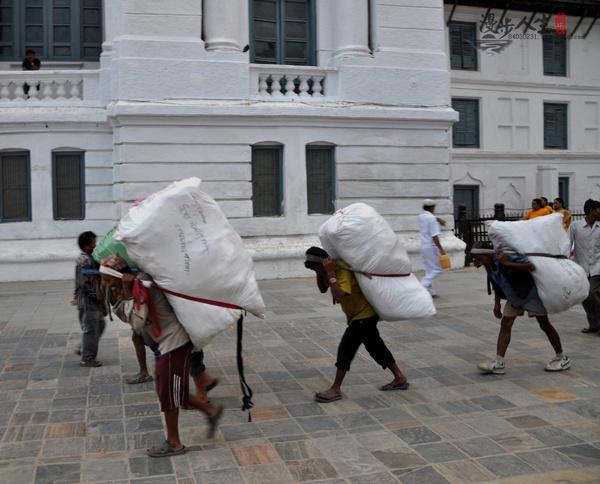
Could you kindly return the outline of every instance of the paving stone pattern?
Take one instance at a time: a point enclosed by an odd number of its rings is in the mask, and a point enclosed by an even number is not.
[[[410,391],[381,393],[377,388],[391,379],[361,348],[344,385],[344,399],[328,405],[313,402],[314,393],[327,387],[333,376],[336,349],[346,323],[339,307],[331,304],[330,295],[320,295],[312,279],[269,281],[260,283],[268,310],[266,322],[247,318],[244,338],[247,379],[255,393],[252,423],[240,409],[233,329],[219,336],[205,351],[209,371],[221,380],[210,398],[228,407],[216,439],[207,441],[205,419],[194,411],[183,411],[180,417],[181,434],[189,452],[169,459],[149,459],[143,450],[164,440],[161,416],[152,384],[129,386],[124,379],[137,370],[129,329],[119,321],[109,322],[98,356],[105,366],[92,369],[80,368],[74,350],[80,334],[74,308],[68,305],[71,283],[0,284],[0,480],[2,484],[90,482],[184,484],[326,482],[331,484],[507,482],[513,483],[600,482],[600,337],[580,334],[585,318],[581,307],[553,317],[574,366],[568,372],[553,374],[542,371],[553,352],[534,319],[520,318],[515,325],[505,376],[481,376],[475,364],[494,355],[498,327],[481,271],[466,269],[442,274],[437,316],[424,320],[378,324],[382,334],[411,382]]]

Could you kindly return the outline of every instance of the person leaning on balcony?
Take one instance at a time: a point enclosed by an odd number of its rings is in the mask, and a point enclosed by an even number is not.
[[[35,71],[40,70],[41,66],[41,61],[36,57],[36,53],[33,49],[29,49],[26,51],[26,55],[22,62],[22,70],[27,71]],[[26,97],[29,97],[28,93],[29,93],[30,88],[29,84],[25,83],[23,85],[23,90]],[[35,88],[39,91],[41,85],[38,83]]]
[[[524,220],[529,220],[540,216],[544,216],[553,213],[552,209],[547,205],[544,207],[541,198],[537,198],[532,200],[532,209],[527,212],[523,217]]]
[[[572,221],[572,215],[567,209],[564,204],[564,200],[560,197],[554,198],[553,208],[556,213],[561,213],[563,216],[563,227],[567,232],[569,229],[569,227]]]

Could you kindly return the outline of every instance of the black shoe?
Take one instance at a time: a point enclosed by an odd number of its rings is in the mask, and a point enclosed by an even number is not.
[[[589,328],[589,327],[581,330],[581,332],[586,334],[589,333],[598,333],[599,331],[599,329],[593,328]]]

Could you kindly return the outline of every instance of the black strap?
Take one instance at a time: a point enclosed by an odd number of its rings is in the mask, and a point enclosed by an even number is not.
[[[531,252],[533,253],[528,253],[518,254],[521,255],[527,256],[542,257],[552,258],[561,259],[568,259],[568,256],[560,254],[557,255],[544,253],[535,253]]]
[[[242,411],[248,410],[248,422],[252,421],[250,409],[255,405],[252,401],[253,391],[247,383],[244,374],[244,368],[242,352],[243,326],[243,315],[241,315],[237,322],[237,347],[236,351],[237,365],[242,395]]]

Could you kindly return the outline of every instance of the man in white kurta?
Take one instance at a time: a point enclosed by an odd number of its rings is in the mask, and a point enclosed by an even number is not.
[[[435,205],[435,201],[430,199],[423,200],[423,212],[418,216],[419,220],[422,255],[425,271],[425,276],[421,279],[421,283],[430,293],[434,297],[438,297],[434,287],[434,280],[442,271],[440,263],[440,255],[444,255],[445,252],[440,243],[439,238],[441,232],[438,220],[434,215]]]

